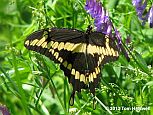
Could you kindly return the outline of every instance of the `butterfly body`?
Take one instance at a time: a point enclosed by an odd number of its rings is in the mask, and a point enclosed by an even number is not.
[[[113,39],[106,35],[99,32],[92,32],[92,28],[89,26],[86,32],[84,32],[74,29],[61,28],[63,29],[56,28],[44,29],[35,32],[28,36],[25,42],[25,46],[27,49],[35,51],[47,56],[48,57],[56,63],[60,63],[60,67],[64,72],[65,76],[67,76],[70,83],[72,84],[73,88],[73,92],[71,97],[74,98],[75,91],[81,92],[81,89],[89,88],[91,93],[95,94],[95,89],[98,85],[101,74],[101,66],[110,61],[113,61],[117,59],[119,55],[119,52]]]

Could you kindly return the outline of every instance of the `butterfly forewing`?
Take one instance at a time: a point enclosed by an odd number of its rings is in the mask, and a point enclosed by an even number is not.
[[[45,29],[37,31],[28,36],[24,44],[27,49],[35,51],[47,56],[48,57],[54,61],[60,63],[62,63],[64,59],[62,59],[68,56],[66,55],[70,53],[69,52],[62,52],[67,48],[68,51],[69,51],[73,50],[70,48],[75,47],[77,46],[75,45],[74,45],[76,40],[74,39],[78,38],[79,42],[82,42],[83,39],[81,39],[82,37],[82,32],[76,30],[70,29],[62,29],[53,28],[49,29]]]

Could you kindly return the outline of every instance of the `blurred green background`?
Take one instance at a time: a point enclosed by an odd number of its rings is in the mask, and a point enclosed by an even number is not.
[[[131,0],[113,0],[109,1],[105,0],[101,0],[103,4],[108,11],[115,27],[120,31],[123,41],[128,49],[128,52],[131,59],[129,63],[121,53],[119,60],[110,64],[106,64],[102,70],[102,77],[99,86],[96,90],[96,99],[97,101],[96,110],[93,110],[92,101],[92,97],[88,90],[82,90],[81,94],[76,93],[74,106],[70,107],[68,103],[72,88],[69,84],[62,71],[60,70],[59,65],[50,60],[46,57],[34,52],[26,50],[24,46],[24,41],[29,34],[39,29],[48,27],[71,28],[76,28],[80,30],[85,31],[88,25],[93,23],[93,19],[84,11],[85,0],[0,0],[0,104],[5,105],[12,115],[55,115],[63,114],[94,115],[100,115],[105,114],[107,115],[111,113],[117,115],[153,115],[153,65],[153,30],[148,25],[142,26],[136,15],[135,9],[132,5]],[[150,110],[119,110],[120,107],[148,107]],[[129,45],[125,43],[127,37],[130,41]],[[148,8],[150,6],[152,1],[148,1]],[[110,110],[106,109],[108,106]]]

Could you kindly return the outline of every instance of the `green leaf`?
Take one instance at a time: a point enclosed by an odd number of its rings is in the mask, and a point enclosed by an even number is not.
[[[136,51],[134,51],[136,58],[137,61],[139,65],[139,68],[143,71],[147,73],[149,73],[149,70],[145,61],[142,56],[143,55],[141,55]]]

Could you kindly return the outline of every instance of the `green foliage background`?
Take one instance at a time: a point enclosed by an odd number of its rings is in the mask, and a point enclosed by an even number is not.
[[[109,1],[105,0],[101,0],[103,4],[109,12],[114,25],[117,27],[121,34],[124,42],[127,37],[130,38],[130,44],[125,44],[128,49],[128,52],[131,59],[129,63],[121,53],[119,60],[110,64],[106,64],[102,70],[102,75],[99,87],[96,91],[96,97],[97,103],[96,110],[93,110],[92,103],[92,96],[88,90],[84,90],[75,96],[75,104],[71,108],[68,103],[72,88],[68,83],[67,79],[64,76],[63,71],[60,70],[59,65],[53,62],[46,57],[28,50],[23,45],[27,35],[40,28],[55,27],[76,28],[84,32],[89,24],[93,25],[93,21],[84,9],[85,0],[11,0],[0,0],[0,104],[5,105],[12,115],[50,115],[59,114],[98,115],[104,114],[129,115],[152,115],[153,113],[153,63],[153,30],[148,27],[148,24],[141,26],[141,22],[137,18],[135,10],[130,0],[113,0]],[[121,107],[149,107],[149,111],[141,110],[143,111],[127,110],[118,110]],[[147,9],[150,6],[152,1],[149,1]],[[109,106],[109,110],[105,108]]]

